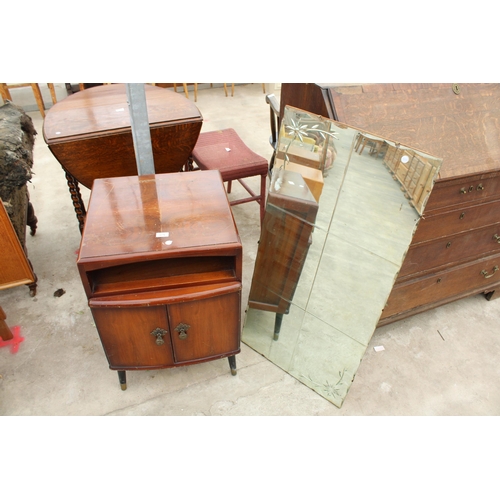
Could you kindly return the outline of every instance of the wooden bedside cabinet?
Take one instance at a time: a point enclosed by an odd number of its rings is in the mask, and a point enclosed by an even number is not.
[[[198,171],[192,172],[98,179],[94,182],[77,264],[99,335],[111,370],[117,370],[122,389],[126,389],[126,370],[157,369],[203,362],[228,356],[232,375],[236,374],[235,356],[240,350],[242,266],[242,247],[219,171]]]

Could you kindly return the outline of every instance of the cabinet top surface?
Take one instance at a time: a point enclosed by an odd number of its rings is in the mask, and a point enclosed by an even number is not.
[[[130,129],[130,116],[127,99],[125,84],[113,84],[85,89],[67,97],[56,104],[47,112],[43,127],[44,140],[49,144],[94,134],[101,134],[105,132],[115,132],[121,129]],[[196,106],[182,95],[170,90],[150,85],[145,86],[148,117],[151,127],[168,124],[203,121],[201,114]]]
[[[98,179],[94,182],[80,248],[79,261],[114,256],[118,259],[136,254],[164,254],[167,259],[169,254],[181,255],[187,251],[233,247],[239,248],[241,244],[219,171],[197,171],[190,172]]]
[[[472,174],[500,169],[500,84],[453,84],[377,84],[342,86],[321,84],[328,92],[336,112],[338,121],[369,131],[411,147],[417,148],[443,159],[439,177],[446,178]]]

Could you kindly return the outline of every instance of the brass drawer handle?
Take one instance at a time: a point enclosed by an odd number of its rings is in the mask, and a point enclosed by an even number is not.
[[[482,184],[482,183],[478,185],[477,188],[478,192],[479,190],[483,190],[485,189],[483,185]]]
[[[494,239],[498,242],[496,243],[500,243],[500,236],[498,234],[494,234],[493,236],[493,240]]]
[[[487,271],[483,270],[482,269],[481,273],[484,277],[486,279],[490,278],[499,270],[499,266],[497,265],[495,266],[494,266],[492,274],[488,275]]]
[[[190,327],[190,325],[181,323],[174,329],[179,333],[179,337],[181,340],[185,340],[187,337],[187,331]]]
[[[167,334],[168,333],[166,330],[159,328],[157,328],[150,332],[151,335],[156,336],[156,341],[155,339],[156,344],[160,346],[164,344],[165,342],[163,338],[163,336]]]

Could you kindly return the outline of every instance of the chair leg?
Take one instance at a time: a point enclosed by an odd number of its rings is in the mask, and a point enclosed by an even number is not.
[[[38,107],[40,112],[43,118],[45,118],[45,106],[43,100],[38,83],[32,83],[31,85]]]
[[[12,98],[10,92],[6,83],[0,83],[0,94],[5,103],[7,100],[12,102]]]
[[[198,83],[194,83],[194,101],[197,102],[197,97],[198,87]]]
[[[230,192],[231,194],[232,181],[228,181],[227,190],[228,195]]]
[[[47,83],[48,88],[49,88],[53,104],[56,104],[57,102],[57,100],[54,85],[53,83]]]
[[[183,87],[186,98],[190,99],[189,98],[189,95],[187,85],[186,83],[183,83]]]

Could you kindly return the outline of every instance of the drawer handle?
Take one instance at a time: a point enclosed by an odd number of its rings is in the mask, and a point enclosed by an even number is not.
[[[187,337],[187,331],[190,327],[190,325],[181,323],[174,329],[179,333],[179,337],[181,340],[185,340]]]
[[[159,328],[157,328],[150,332],[151,335],[156,336],[156,341],[155,339],[156,344],[160,346],[164,344],[165,342],[163,338],[164,335],[168,333],[166,330]]]
[[[496,234],[493,235],[493,239],[494,239],[498,242],[496,243],[500,243],[500,236]]]
[[[477,187],[477,190],[483,190],[485,189],[483,185],[481,184],[480,183]]]
[[[486,279],[490,278],[499,270],[499,266],[497,265],[495,266],[494,266],[492,274],[488,275],[487,271],[483,270],[482,269],[481,273],[484,277]]]

